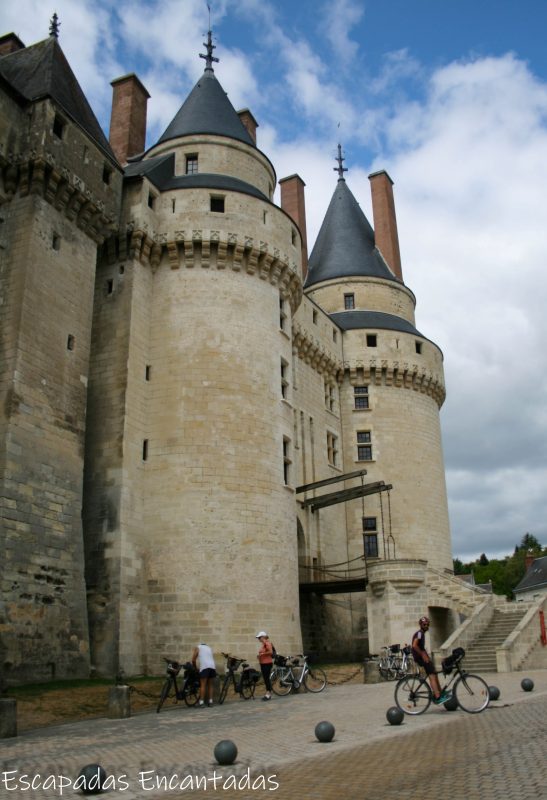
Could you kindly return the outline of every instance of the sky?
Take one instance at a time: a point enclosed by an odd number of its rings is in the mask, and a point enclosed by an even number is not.
[[[210,0],[217,77],[236,109],[249,108],[259,123],[258,146],[274,164],[278,179],[298,172],[306,184],[307,227],[310,252],[336,184],[335,161],[337,143],[344,149],[347,184],[372,223],[368,173],[385,168],[393,180],[405,283],[417,296],[416,323],[420,331],[438,344],[444,353],[447,394],[441,417],[454,557],[469,561],[484,552],[491,558],[510,554],[528,531],[547,546],[547,195],[547,0],[279,0]],[[104,130],[108,134],[111,93],[110,80],[135,71],[150,92],[147,145],[156,142],[203,71],[203,43],[210,23],[206,0],[57,0],[49,7],[41,0],[19,0],[0,8],[0,32],[15,31],[27,46],[46,37],[52,12],[59,14],[61,45]]]

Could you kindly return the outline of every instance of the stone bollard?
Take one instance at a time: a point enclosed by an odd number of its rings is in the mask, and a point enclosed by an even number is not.
[[[130,687],[127,685],[117,685],[110,688],[108,698],[108,718],[115,719],[128,718],[131,716],[130,695]]]
[[[377,661],[369,660],[364,660],[364,683],[369,684],[374,684],[382,682],[382,678],[379,672],[378,665]]]
[[[8,738],[17,736],[17,702],[15,698],[8,698],[2,697],[0,700],[0,738]]]

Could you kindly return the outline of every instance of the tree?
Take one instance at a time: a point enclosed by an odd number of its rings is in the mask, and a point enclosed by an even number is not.
[[[525,552],[530,552],[540,554],[543,550],[542,546],[536,537],[527,532],[522,538],[521,543],[518,547],[519,550],[523,550]]]
[[[487,566],[489,563],[489,561],[487,557],[484,553],[482,553],[479,559],[479,564],[482,566]]]

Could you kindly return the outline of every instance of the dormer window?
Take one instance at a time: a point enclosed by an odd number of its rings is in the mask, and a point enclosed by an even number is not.
[[[186,155],[186,175],[194,174],[198,173],[198,155],[196,154]]]

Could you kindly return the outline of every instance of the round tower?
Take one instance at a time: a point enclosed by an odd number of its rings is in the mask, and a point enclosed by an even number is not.
[[[343,425],[343,471],[349,473],[361,467],[367,470],[366,483],[383,482],[391,488],[347,504],[349,559],[365,552],[369,581],[369,597],[374,588],[374,574],[388,560],[393,568],[386,580],[383,576],[379,593],[396,585],[402,594],[424,585],[424,565],[442,572],[453,569],[439,414],[445,395],[442,354],[437,345],[415,328],[415,296],[402,280],[390,177],[384,172],[372,175],[374,214],[383,249],[379,249],[374,232],[347,185],[339,151],[339,179],[310,258],[304,292],[323,308],[343,331],[343,377],[339,392]],[[380,630],[389,620],[377,613],[374,623]],[[397,606],[401,621],[405,618],[405,600]],[[417,612],[423,599],[414,598]],[[386,261],[383,250],[389,251],[391,264]],[[419,576],[414,573],[417,560]],[[371,647],[375,636],[371,629]]]
[[[291,218],[271,201],[277,177],[269,159],[257,149],[247,111],[247,129],[214,75],[211,38],[209,33],[205,71],[158,143],[127,166],[122,225],[124,247],[129,243],[123,278],[128,297],[128,385],[123,436],[124,466],[120,475],[121,586],[119,631],[123,668],[158,669],[162,654],[184,655],[201,640],[215,649],[249,657],[255,653],[255,633],[262,628],[293,653],[301,647],[298,607],[298,577],[294,491],[288,487],[292,458],[293,414],[290,402],[291,316],[301,299],[300,235]]]

